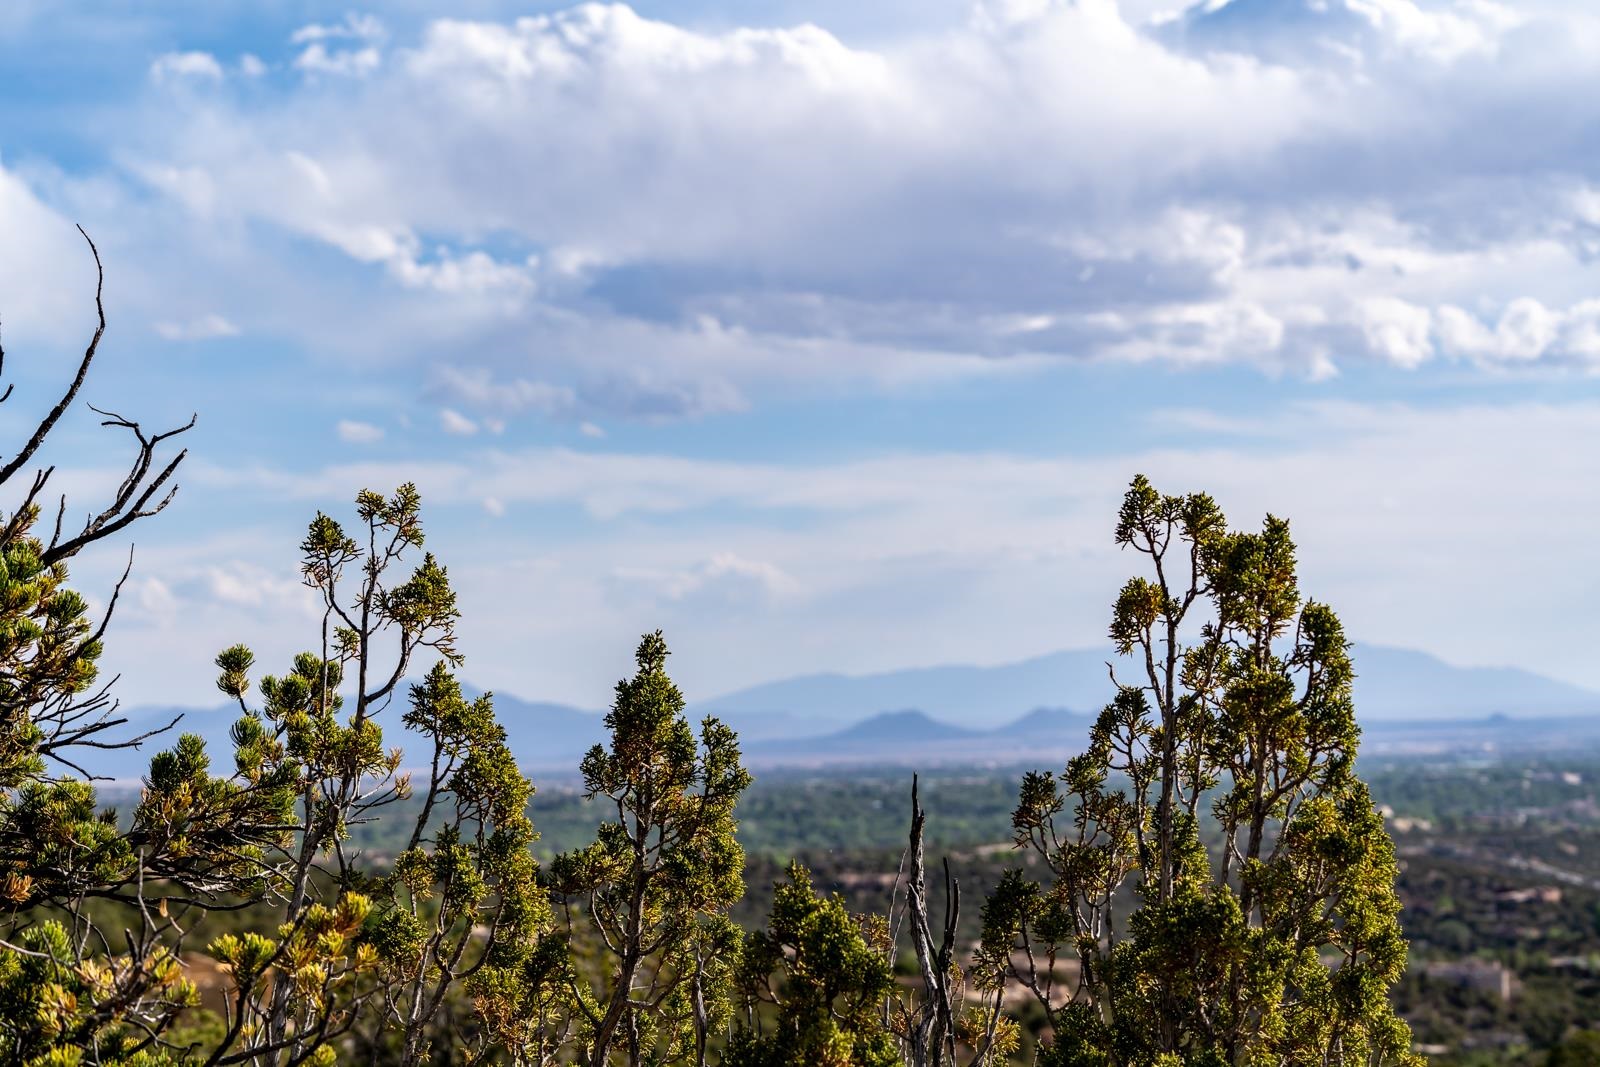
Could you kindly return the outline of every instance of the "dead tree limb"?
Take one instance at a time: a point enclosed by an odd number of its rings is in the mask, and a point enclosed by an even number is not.
[[[909,847],[911,864],[907,909],[913,942],[924,986],[924,996],[910,1035],[913,1067],[955,1067],[955,1032],[950,974],[959,909],[959,888],[945,861],[946,897],[942,940],[937,949],[934,943],[927,899],[923,838],[926,815],[920,804],[918,777],[914,775],[912,790],[912,818]]]

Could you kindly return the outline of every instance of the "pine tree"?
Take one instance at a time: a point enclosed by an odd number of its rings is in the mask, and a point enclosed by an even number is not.
[[[1070,761],[1064,774],[1029,773],[1012,820],[1018,846],[1035,852],[1049,876],[1041,882],[1011,871],[986,903],[982,962],[1024,983],[1051,1015],[1056,1038],[1044,1061],[1054,1065],[1416,1063],[1407,1026],[1394,1015],[1386,994],[1405,969],[1393,846],[1353,765],[1359,736],[1351,699],[1352,663],[1340,621],[1328,606],[1301,598],[1288,522],[1268,515],[1260,532],[1231,532],[1210,496],[1162,496],[1141,476],[1124,496],[1115,541],[1144,555],[1152,574],[1129,580],[1116,601],[1109,633],[1120,654],[1134,663],[1092,729],[1088,751]],[[1075,957],[1077,975],[1060,964]]]

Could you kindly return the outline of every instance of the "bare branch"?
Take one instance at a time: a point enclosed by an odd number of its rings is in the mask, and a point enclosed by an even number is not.
[[[21,451],[0,470],[0,484],[4,484],[24,465],[30,461],[54,426],[80,390],[95,356],[106,327],[103,299],[104,270],[96,245],[80,225],[78,230],[88,244],[96,264],[97,278],[95,301],[98,324],[74,377],[67,390],[41,422]]]

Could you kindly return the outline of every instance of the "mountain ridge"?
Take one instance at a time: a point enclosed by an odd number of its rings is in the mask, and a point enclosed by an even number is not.
[[[1130,678],[1136,665],[1104,648],[1062,650],[999,665],[944,665],[857,674],[822,672],[766,682],[693,703],[697,712],[747,715],[804,714],[813,722],[818,715],[854,721],[888,708],[915,707],[932,716],[972,727],[997,726],[1014,719],[1024,709],[1058,706],[1097,711],[1113,695],[1106,665],[1120,666],[1119,677]],[[1352,652],[1356,673],[1354,700],[1358,717],[1364,721],[1475,718],[1491,714],[1552,715],[1600,712],[1600,693],[1516,667],[1460,667],[1423,652],[1380,645],[1356,644]]]
[[[997,666],[946,665],[859,674],[825,672],[775,680],[688,704],[691,720],[713,713],[737,730],[748,752],[770,759],[784,754],[861,755],[895,744],[910,753],[948,749],[953,759],[968,741],[971,752],[1009,751],[1030,742],[1053,749],[1081,745],[1093,715],[1110,697],[1106,649],[1067,649]],[[1513,667],[1458,667],[1425,653],[1376,645],[1357,645],[1354,651],[1357,674],[1355,697],[1358,719],[1368,727],[1484,720],[1497,714],[1526,719],[1600,713],[1600,693]],[[605,736],[602,712],[495,691],[496,708],[513,751],[527,767],[573,771],[586,750]],[[93,770],[119,778],[138,777],[152,754],[181,732],[197,732],[206,738],[216,766],[225,766],[229,729],[238,716],[235,709],[128,708],[126,735],[160,724],[181,710],[185,716],[171,734],[148,740],[141,751],[102,753]],[[921,716],[895,722],[894,714]],[[483,691],[464,684],[469,697]]]

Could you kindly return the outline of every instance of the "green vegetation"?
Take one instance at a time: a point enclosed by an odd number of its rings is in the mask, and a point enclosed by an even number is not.
[[[1042,1061],[1055,1064],[1411,1062],[1409,1029],[1395,1016],[1386,993],[1405,970],[1392,845],[1353,766],[1357,737],[1350,697],[1351,667],[1340,622],[1327,606],[1301,600],[1287,523],[1269,516],[1260,534],[1229,532],[1215,503],[1205,495],[1163,496],[1140,477],[1124,499],[1116,540],[1147,556],[1154,577],[1130,579],[1118,599],[1109,631],[1120,652],[1145,665],[1137,681],[1124,681],[1091,731],[1089,747],[1061,776],[1029,772],[1013,817],[1016,843],[1039,857],[1043,877],[1013,871],[988,900],[981,957],[1029,990],[1053,1016],[1057,1039]],[[1066,955],[1077,959],[1076,976],[1063,992],[1053,963]],[[1212,844],[1202,840],[1200,809],[1207,800],[1218,831]]]
[[[301,573],[322,607],[308,650],[256,683],[251,649],[236,644],[217,655],[218,685],[241,709],[225,754],[186,734],[152,758],[144,787],[126,818],[103,806],[72,756],[120,724],[94,682],[104,628],[67,584],[66,559],[164,506],[162,491],[181,459],[154,461],[166,438],[109,415],[137,438],[137,460],[113,501],[76,534],[37,535],[46,469],[0,528],[0,895],[0,1056],[27,1067],[402,1064],[992,1067],[1015,1057],[1051,1065],[1416,1063],[1388,993],[1405,969],[1394,847],[1355,770],[1348,648],[1332,610],[1301,598],[1287,524],[1270,516],[1260,533],[1232,532],[1208,496],[1164,496],[1136,478],[1123,503],[1115,539],[1144,554],[1153,574],[1129,581],[1114,606],[1111,639],[1145,664],[1140,678],[1120,680],[1080,755],[1060,775],[1028,769],[1016,799],[998,781],[948,780],[928,790],[956,839],[1010,806],[1010,847],[953,849],[928,877],[929,814],[914,779],[908,811],[871,781],[830,782],[842,809],[827,830],[878,848],[871,875],[839,894],[816,891],[848,873],[824,856],[777,870],[769,854],[748,859],[738,828],[770,854],[797,813],[754,793],[733,731],[712,717],[691,726],[659,632],[645,635],[605,720],[610,738],[583,758],[581,801],[565,797],[564,845],[542,869],[535,853],[537,804],[487,696],[467,701],[456,678],[458,608],[445,566],[425,549],[420,498],[414,486],[355,495],[356,533],[318,512],[301,544]],[[69,390],[0,474],[0,485],[30,461],[83,381],[100,338],[98,331]],[[1522,1020],[1568,1063],[1592,1054],[1591,1040],[1557,1017]],[[1439,911],[1425,927],[1435,943],[1470,942],[1476,910]]]
[[[752,779],[742,766],[734,732],[708,717],[697,740],[683,714],[684,698],[665,672],[667,647],[659,631],[643,638],[636,653],[637,675],[618,684],[615,703],[605,722],[612,733],[610,749],[597,745],[582,762],[587,797],[604,799],[617,816],[602,823],[593,845],[558,857],[552,867],[552,889],[562,904],[569,938],[574,937],[574,913],[590,925],[605,958],[597,985],[574,984],[578,1042],[590,1067],[605,1067],[614,1045],[625,1048],[629,1064],[660,1056],[673,1061],[704,1062],[711,1034],[724,1029],[731,1014],[731,988],[741,935],[725,914],[744,895],[744,854],[735,837],[734,805]]]

